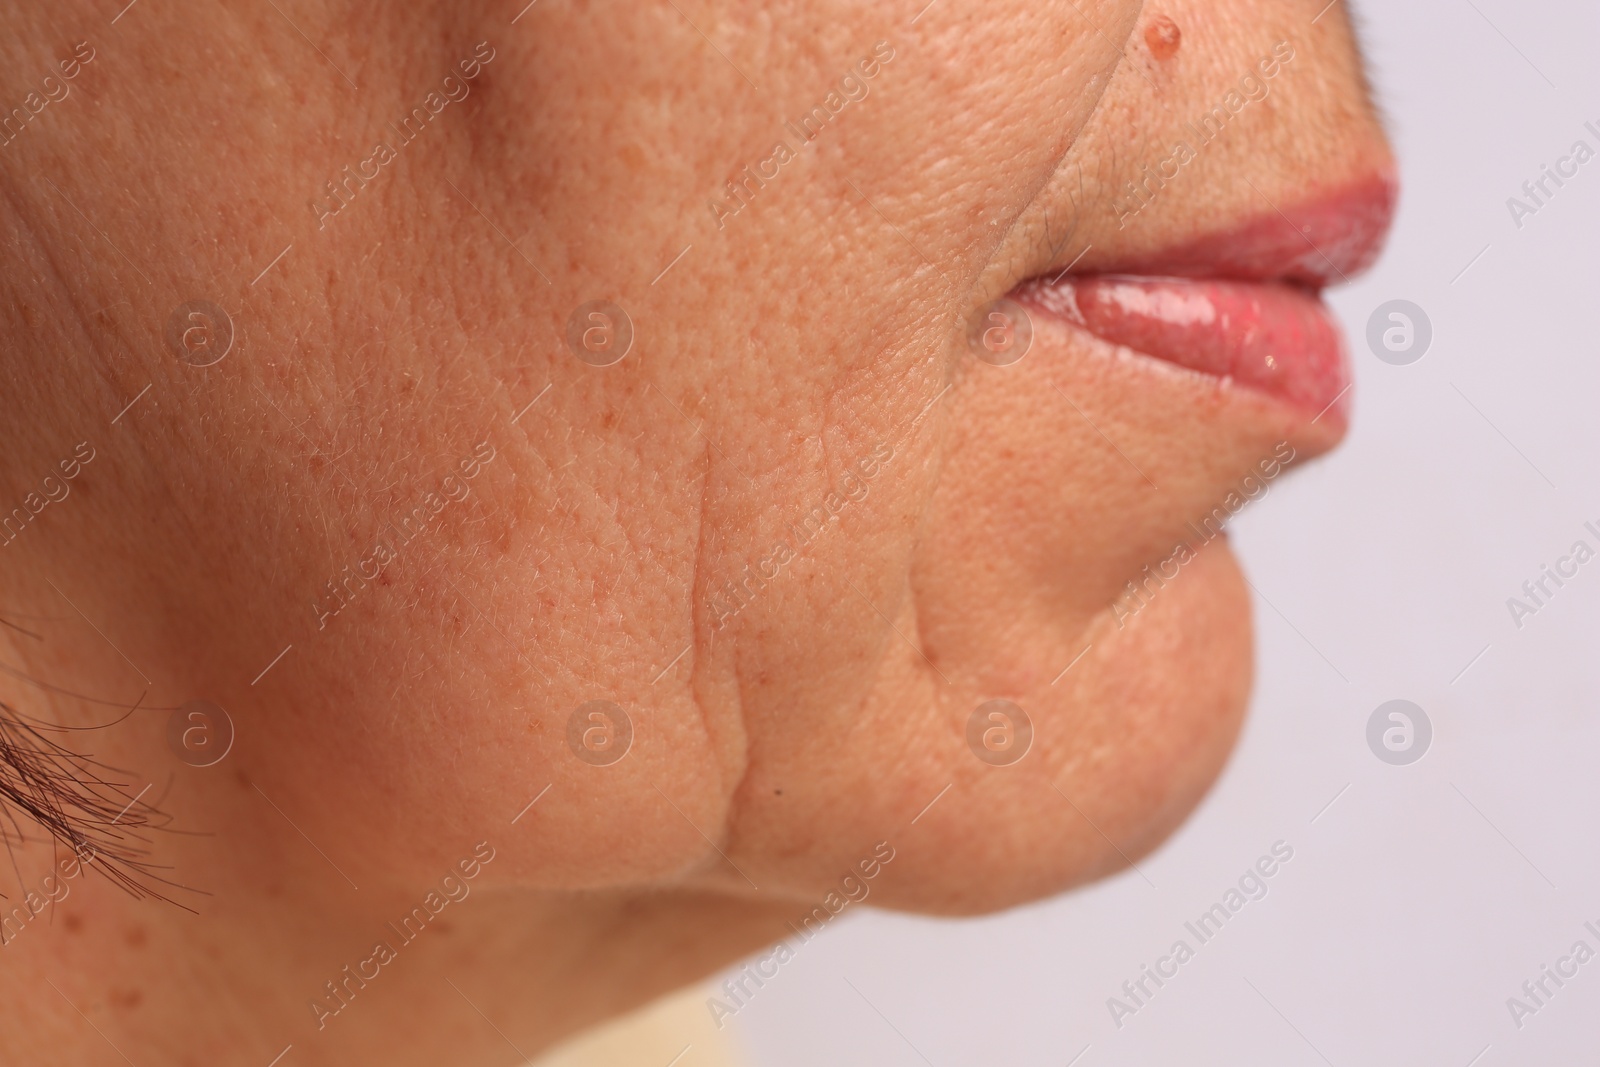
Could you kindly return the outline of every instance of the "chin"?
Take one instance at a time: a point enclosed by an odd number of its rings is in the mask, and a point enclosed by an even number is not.
[[[1119,623],[1109,612],[1096,619],[1076,646],[1092,648],[1057,684],[1039,684],[1013,699],[1028,708],[1035,727],[1033,747],[1011,766],[985,766],[962,747],[954,760],[925,776],[919,787],[930,796],[951,781],[951,790],[896,841],[897,858],[875,891],[875,905],[939,915],[975,915],[1024,904],[1124,870],[1155,850],[1192,813],[1220,773],[1237,738],[1251,690],[1253,663],[1250,599],[1239,566],[1224,542],[1207,547],[1134,618]]]

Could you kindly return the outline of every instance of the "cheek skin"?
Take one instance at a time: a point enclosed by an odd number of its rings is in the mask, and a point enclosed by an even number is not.
[[[1120,530],[1047,560],[1008,550],[987,561],[1008,580],[989,588],[949,562],[952,544],[1020,515],[959,475],[963,411],[952,397],[921,415],[962,372],[954,322],[998,285],[1018,214],[1074,146],[1108,160],[1104,123],[1169,113],[1120,70],[1118,100],[1091,119],[1116,49],[1083,27],[1085,17],[1117,42],[1133,31],[1138,3],[970,6],[947,0],[910,32],[902,19],[859,8],[787,14],[826,30],[826,49],[778,57],[760,75],[765,91],[802,111],[884,37],[898,50],[821,140],[722,230],[703,205],[727,174],[771,150],[774,112],[667,4],[628,24],[582,7],[535,8],[543,31],[505,38],[499,25],[441,40],[420,9],[373,44],[369,78],[410,103],[422,70],[433,85],[484,35],[503,43],[463,99],[314,239],[305,199],[352,161],[342,99],[296,111],[291,132],[243,126],[230,144],[242,158],[268,158],[273,137],[309,145],[276,169],[237,168],[239,187],[208,185],[183,137],[263,110],[251,95],[277,75],[241,80],[222,50],[127,98],[125,119],[175,138],[152,146],[137,189],[183,201],[156,233],[108,230],[117,243],[189,265],[182,285],[275,255],[277,238],[202,264],[180,249],[212,248],[200,223],[243,201],[306,228],[294,251],[250,290],[236,357],[215,372],[251,375],[203,397],[155,335],[167,308],[133,307],[114,283],[91,285],[75,304],[107,310],[84,330],[126,399],[151,382],[170,414],[149,430],[149,449],[109,454],[87,472],[73,533],[31,548],[120,598],[102,613],[162,620],[137,631],[137,660],[177,663],[175,689],[223,694],[242,724],[238,764],[257,781],[317,798],[297,810],[309,835],[344,842],[353,866],[393,880],[433,876],[468,827],[501,827],[547,783],[551,788],[487,878],[525,887],[636,885],[712,868],[705,882],[744,886],[706,841],[708,835],[775,892],[813,894],[968,768],[960,723],[982,698],[1025,695],[1076,655],[1104,596],[1084,590],[1134,569]],[[1084,679],[1041,696],[1039,763],[1070,777],[1076,736],[1117,738],[1106,715],[1156,715],[1193,752],[1191,772],[1144,727],[1126,739],[1127,810],[1110,817],[1136,843],[1187,803],[1236,704],[1241,623],[1218,616],[1212,659],[1183,647],[1184,671],[1164,672],[1180,606],[1223,612],[1234,588],[1195,563],[1165,602],[1139,618],[1153,651],[1124,636],[1078,665]],[[485,438],[499,451],[417,548],[405,550],[323,630],[310,607],[325,582],[367,555],[389,511],[410,506]],[[707,603],[884,440],[896,451],[850,509],[726,630],[716,630]],[[1141,547],[1165,547],[1112,455],[1083,482],[1059,480],[1021,503],[1045,527],[1065,500],[1085,531],[1133,519]],[[636,355],[603,370],[578,364],[561,342],[571,309],[605,294],[625,302],[640,332]],[[634,751],[612,768],[586,766],[566,749],[567,714],[590,699],[615,700],[635,717]],[[944,803],[915,826],[975,849],[985,833],[1057,832],[1021,818],[1005,831],[988,827],[982,806]],[[1185,444],[1137,422],[1141,396],[1106,392],[1095,412],[1109,432],[1158,449]],[[977,907],[966,866],[925,859],[929,907]],[[962,619],[1035,635],[1039,648],[1012,664],[956,631]],[[125,528],[140,565],[98,575],[89,531]],[[1218,51],[1254,56],[1193,13],[1175,67]],[[94,219],[148,219],[86,179],[62,189]],[[1030,892],[1101,869],[1091,841],[1061,851],[1086,866],[1007,875]],[[1159,682],[1185,673],[1208,681],[1190,726]],[[1045,432],[1083,456],[1100,445],[1063,415]],[[66,401],[60,425],[90,425],[110,396]],[[104,114],[64,108],[57,129],[98,137]],[[1152,471],[1186,497],[1206,497],[1214,477]],[[1295,101],[1282,76],[1254,118]],[[1206,168],[1237,164],[1219,151],[1184,174],[1199,189]],[[759,53],[754,30],[726,43],[738,59]],[[119,362],[124,334],[149,367]],[[153,15],[141,33],[179,32]],[[1027,603],[1041,585],[1060,602]]]

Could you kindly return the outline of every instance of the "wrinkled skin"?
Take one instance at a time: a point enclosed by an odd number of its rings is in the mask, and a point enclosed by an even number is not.
[[[1109,611],[1122,586],[1282,439],[1312,456],[1338,435],[1257,397],[1111,356],[1103,342],[1041,322],[1037,351],[1007,369],[974,362],[963,340],[971,316],[1027,276],[1114,267],[1388,164],[1342,4],[1312,23],[1321,0],[1027,3],[1001,0],[876,5],[540,2],[511,24],[521,4],[348,5],[332,0],[280,0],[279,5],[133,6],[111,24],[103,4],[9,4],[4,52],[8,109],[84,39],[96,56],[0,155],[6,509],[86,439],[96,456],[1,554],[6,615],[41,635],[9,634],[3,662],[111,706],[0,678],[9,704],[62,725],[105,724],[146,693],[125,721],[67,742],[118,767],[175,821],[149,841],[195,915],[85,877],[4,950],[6,1062],[139,1063],[264,1064],[289,1042],[295,1063],[499,1063],[692,979],[779,937],[881,841],[895,852],[870,883],[872,904],[956,915],[1012,906],[1110,872],[1158,844],[1197,802],[1229,752],[1250,687],[1250,608],[1236,562],[1218,541],[1125,627]],[[1297,57],[1241,120],[1128,226],[1119,229],[1114,190],[1282,38]],[[482,840],[495,850],[459,902],[319,1031],[310,1002]],[[894,57],[737,215],[707,206],[883,40]],[[310,204],[484,40],[494,59],[336,215]],[[878,450],[864,489],[734,615],[719,593]],[[167,747],[168,710],[196,698],[226,707],[238,737],[217,766],[187,767]],[[172,309],[193,299],[226,308],[237,334],[223,361],[200,368],[177,359],[162,333]],[[993,697],[1027,709],[1036,737],[1022,762],[991,768],[967,750],[968,715]],[[573,308],[603,298],[628,311],[636,340],[615,366],[580,363],[562,340]],[[323,584],[369,559],[392,515],[464,487],[334,615]],[[591,699],[624,707],[635,737],[620,763],[592,767],[568,749],[568,716]],[[1159,13],[1182,28],[1177,55],[1155,59],[1142,30]],[[25,885],[48,873],[49,845],[16,850]],[[485,441],[494,458],[442,488]]]

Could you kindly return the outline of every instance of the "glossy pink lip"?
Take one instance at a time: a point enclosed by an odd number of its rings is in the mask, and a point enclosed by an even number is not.
[[[1276,282],[1247,282],[1107,275],[1062,279],[1058,284],[1035,283],[1016,293],[1018,299],[1066,320],[1112,342],[1156,358],[1266,392],[1315,416],[1342,398],[1350,381],[1340,333],[1318,297],[1303,288]]]
[[[1223,233],[1210,235],[1151,257],[1110,265],[1110,272],[1027,281],[1012,294],[1024,304],[1143,354],[1260,391],[1316,418],[1326,415],[1341,425],[1351,377],[1340,330],[1316,293],[1320,287],[1366,268],[1379,253],[1394,209],[1395,183],[1381,174]]]

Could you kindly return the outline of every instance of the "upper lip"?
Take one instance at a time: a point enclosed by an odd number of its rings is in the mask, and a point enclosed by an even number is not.
[[[1316,289],[1348,280],[1371,265],[1380,253],[1393,216],[1398,186],[1393,169],[1386,167],[1331,188],[1311,188],[1289,203],[1273,203],[1257,192],[1261,210],[1226,228],[1209,230],[1152,252],[1098,251],[1092,244],[1086,249],[1064,249],[1053,258],[1060,260],[1028,278],[1052,280],[1064,274],[1119,274],[1217,278],[1244,281],[1281,281]]]

